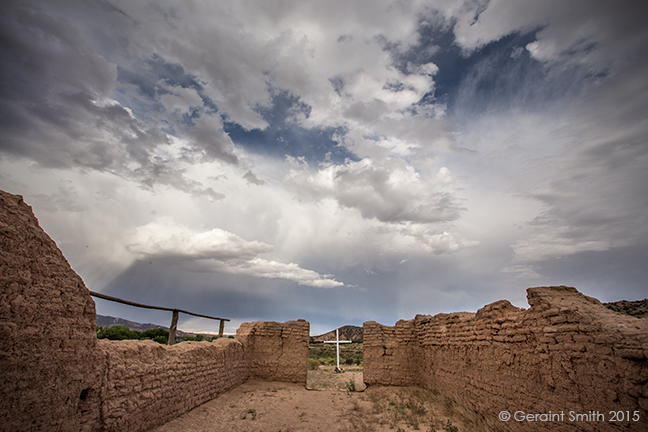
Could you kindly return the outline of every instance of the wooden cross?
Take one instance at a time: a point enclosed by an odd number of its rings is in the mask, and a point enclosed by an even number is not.
[[[341,371],[340,367],[339,356],[339,344],[342,343],[352,343],[352,341],[348,341],[348,340],[343,341],[339,340],[339,330],[340,329],[336,328],[336,340],[334,341],[324,341],[324,343],[335,343],[337,347],[337,366],[336,371]]]

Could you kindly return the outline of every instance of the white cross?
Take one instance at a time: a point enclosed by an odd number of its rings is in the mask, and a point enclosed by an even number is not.
[[[339,330],[340,329],[336,328],[336,340],[334,341],[324,341],[324,343],[335,343],[337,347],[337,371],[340,371],[339,352],[339,344],[342,343],[352,343],[352,341],[348,341],[348,340],[343,341],[339,340]]]

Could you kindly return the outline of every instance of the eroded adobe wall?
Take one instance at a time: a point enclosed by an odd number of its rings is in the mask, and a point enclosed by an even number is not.
[[[375,384],[405,386],[418,384],[420,380],[422,355],[423,353],[418,342],[416,327],[414,320],[400,320],[393,327],[381,325],[376,322],[365,322],[363,326],[363,344],[364,348],[363,357],[363,381],[368,384]]]
[[[413,320],[398,323],[393,329],[373,322],[364,323],[364,377],[367,384],[398,384],[421,385],[454,397],[473,408],[504,430],[595,430],[620,430],[629,423],[568,422],[569,410],[580,414],[598,410],[610,419],[609,411],[638,411],[640,422],[631,422],[632,430],[644,430],[648,425],[648,321],[622,315],[606,309],[598,300],[584,296],[574,288],[562,286],[531,288],[527,291],[530,308],[526,310],[516,308],[507,301],[499,301],[484,307],[476,313],[439,314],[434,316],[419,315]],[[565,413],[563,422],[501,422],[497,420],[498,413],[503,410],[531,413]],[[413,372],[395,365],[413,365]]]
[[[301,320],[283,323],[271,322],[242,323],[235,339],[222,338],[212,342],[185,342],[169,347],[150,341],[113,341],[99,340],[98,345],[105,357],[101,400],[102,426],[104,431],[144,431],[156,425],[162,424],[214,398],[224,392],[241,384],[250,377],[269,380],[306,383],[309,328],[308,322]]]
[[[251,376],[261,379],[300,383],[305,385],[307,380],[307,369],[309,334],[309,323],[302,319],[295,321],[289,321],[284,323],[270,322],[256,322],[242,323],[237,332],[236,338],[244,344]]]
[[[282,323],[244,323],[240,339],[222,339],[212,342],[186,342],[169,347],[149,341],[97,341],[95,329],[95,305],[81,279],[71,268],[54,242],[43,232],[31,210],[20,197],[0,191],[0,383],[0,431],[55,431],[65,432],[94,431],[144,431],[188,411],[245,381],[252,374],[259,378],[305,382],[309,326],[305,321]]]
[[[25,204],[22,197],[0,191],[0,380],[2,384],[0,398],[0,431],[40,430],[81,431],[94,430],[99,418],[100,371],[97,367],[101,356],[96,346],[95,321],[95,305],[81,279],[72,269],[54,242],[40,227],[30,207]]]
[[[220,394],[243,383],[249,376],[242,343],[231,339],[222,338],[211,342],[184,342],[170,347],[150,341],[115,341],[99,340],[99,347],[105,355],[105,370],[103,380],[102,407],[102,431],[144,431],[168,421],[216,397]]]

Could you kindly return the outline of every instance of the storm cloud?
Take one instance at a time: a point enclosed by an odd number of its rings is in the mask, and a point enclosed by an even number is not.
[[[641,259],[648,249],[648,78],[648,31],[643,21],[648,8],[642,1],[381,1],[331,2],[264,1],[216,2],[34,0],[0,5],[0,188],[23,195],[41,222],[91,289],[140,301],[232,318],[230,332],[243,320],[306,318],[315,332],[374,319],[387,324],[416,314],[471,310],[504,297],[524,308],[526,287],[564,282],[605,301],[643,298],[648,294],[647,271]],[[141,321],[161,318],[98,302],[98,312]],[[208,330],[209,323],[188,321],[182,325]]]

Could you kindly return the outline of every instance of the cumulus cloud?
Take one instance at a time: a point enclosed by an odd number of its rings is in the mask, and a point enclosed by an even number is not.
[[[238,265],[226,267],[224,271],[230,273],[247,275],[262,278],[278,278],[290,280],[302,285],[310,286],[318,288],[332,288],[344,286],[344,284],[333,279],[333,275],[320,275],[313,271],[301,268],[298,264],[292,263],[283,263],[256,258],[245,262]]]
[[[169,221],[152,222],[137,229],[132,242],[127,247],[130,251],[147,256],[183,256],[193,259],[215,259],[220,260],[237,259],[250,259],[258,254],[272,251],[272,246],[256,241],[249,242],[232,233],[216,228],[206,232],[195,232],[186,227],[176,225]]]
[[[285,179],[297,185],[301,196],[305,194],[314,197],[333,196],[342,207],[356,208],[366,218],[374,218],[382,222],[403,222],[434,223],[451,221],[459,217],[461,208],[450,193],[434,190],[452,181],[448,167],[441,167],[437,174],[425,177],[401,159],[390,159],[378,164],[366,158],[358,162],[348,162],[343,165],[330,165],[312,172],[306,167],[290,170]]]
[[[273,246],[257,241],[247,241],[230,232],[216,228],[209,231],[200,232],[178,225],[167,219],[137,227],[132,242],[125,247],[133,253],[148,258],[178,258],[191,261],[210,260],[209,264],[200,268],[228,273],[245,275],[260,278],[277,278],[289,280],[301,285],[323,288],[330,288],[344,286],[344,284],[333,279],[333,275],[321,275],[311,270],[304,269],[294,263],[285,263],[259,258],[259,254],[273,252]]]

